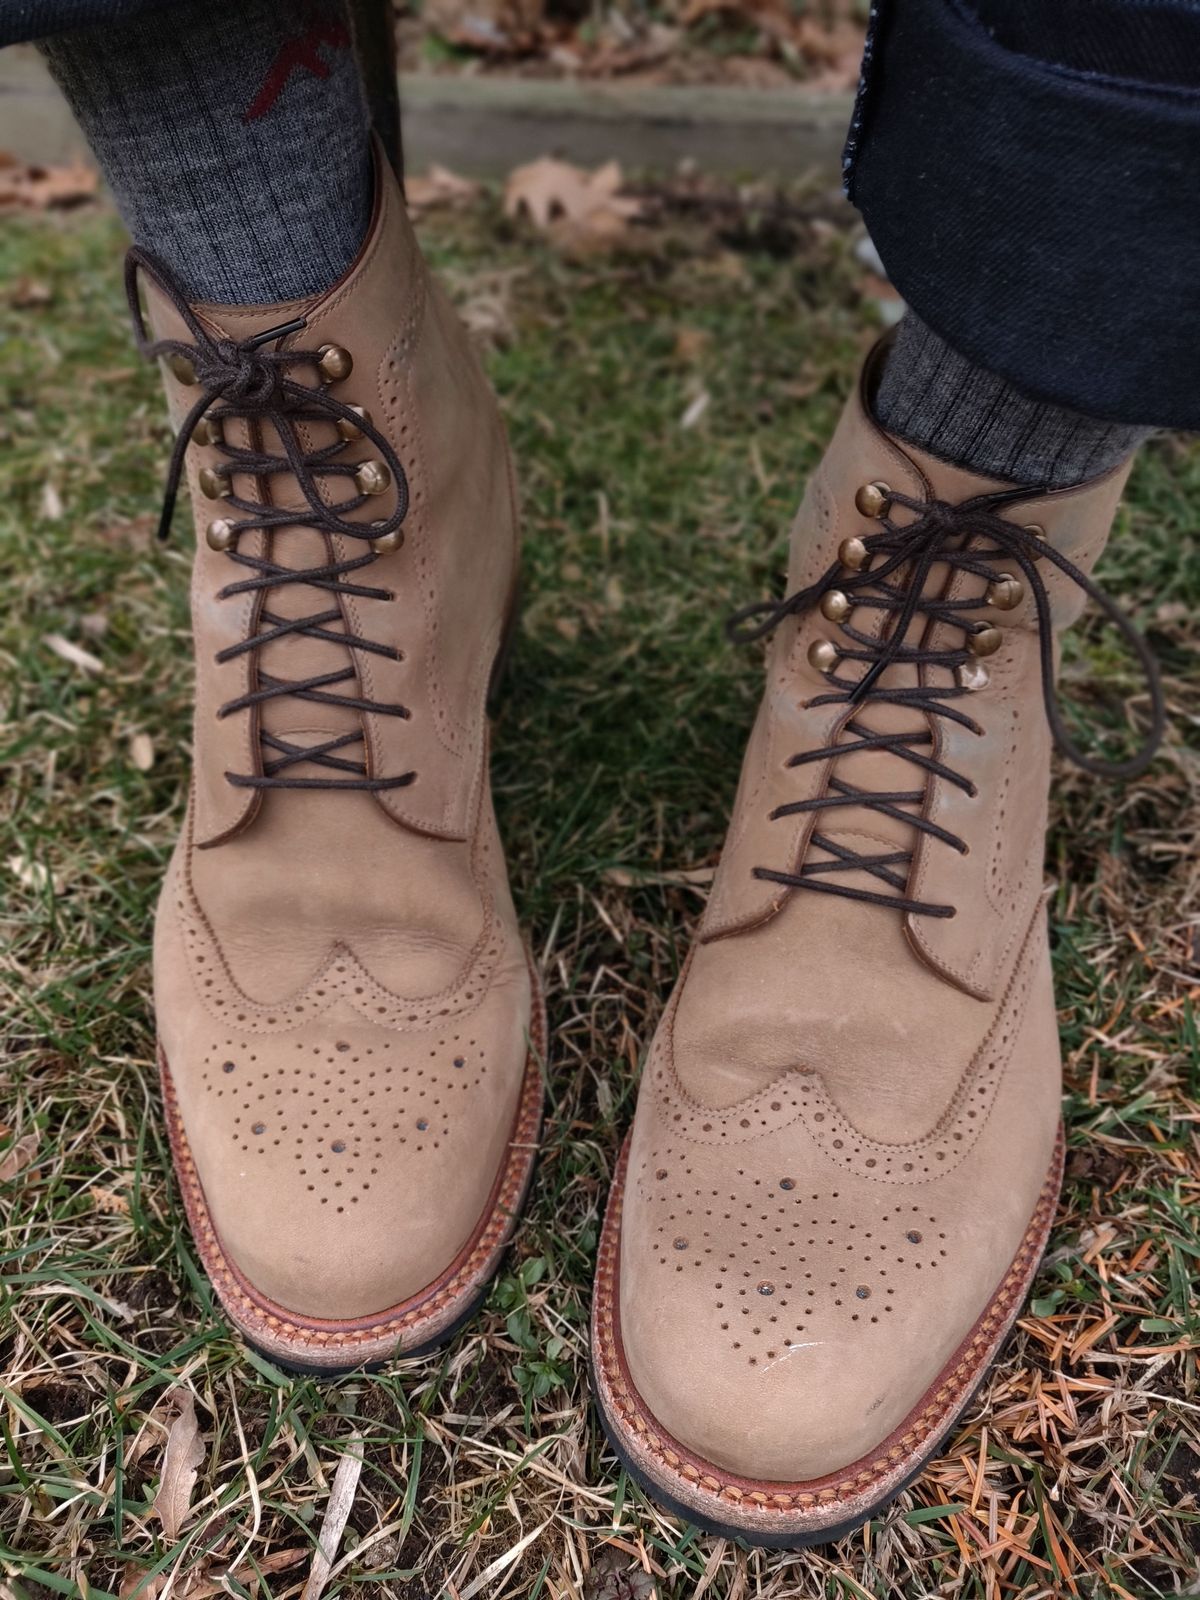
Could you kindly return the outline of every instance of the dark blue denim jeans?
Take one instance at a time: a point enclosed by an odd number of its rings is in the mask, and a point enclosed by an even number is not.
[[[1131,423],[1200,428],[1200,12],[1200,0],[878,0],[864,63],[863,83],[847,148],[846,181],[895,283],[920,317],[963,354],[1031,394],[1098,416]],[[0,45],[151,9],[170,0],[0,0]]]
[[[1197,429],[1200,418],[1200,0],[880,0],[873,21],[860,96],[846,152],[846,190],[861,211],[893,281],[917,314],[958,351],[1032,395],[1110,420]]]

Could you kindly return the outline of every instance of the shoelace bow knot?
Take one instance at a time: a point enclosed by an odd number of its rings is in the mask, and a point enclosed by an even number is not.
[[[241,344],[226,337],[193,346],[189,353],[198,383],[206,392],[207,400],[219,394],[226,404],[244,413],[262,415],[271,408],[281,406],[283,398],[278,364],[259,354],[254,344]],[[289,331],[298,331],[303,325],[302,318],[282,326]],[[270,329],[265,337],[272,339],[283,336],[279,329]]]
[[[408,509],[408,481],[394,448],[368,417],[332,396],[326,388],[299,382],[289,374],[293,367],[316,367],[320,350],[266,348],[307,326],[301,316],[241,341],[215,336],[194,313],[180,284],[160,259],[135,246],[126,257],[126,292],[139,352],[147,359],[182,357],[190,363],[200,395],[179,426],[168,466],[157,537],[167,539],[189,448],[200,419],[268,424],[274,431],[283,453],[219,442],[230,484],[236,472],[260,483],[278,474],[290,474],[304,498],[304,508],[280,507],[228,493],[218,501],[223,510],[240,511],[242,519],[230,524],[227,556],[256,575],[219,590],[218,599],[249,593],[262,596],[251,636],[217,654],[218,663],[258,651],[274,640],[293,634],[397,659],[397,650],[350,632],[338,596],[391,600],[391,590],[346,581],[347,575],[374,562],[377,550],[307,568],[286,567],[269,556],[255,557],[237,548],[241,534],[304,526],[373,546],[401,528]],[[405,786],[414,780],[415,772],[386,777],[369,776],[363,730],[339,734],[312,746],[296,745],[260,727],[259,740],[264,749],[261,774],[224,774],[236,787],[380,790]],[[347,499],[331,503],[321,496],[322,481],[353,478],[361,463],[341,460],[348,439],[306,449],[297,430],[303,422],[348,423],[377,449],[397,491],[392,515],[370,523],[348,520],[369,498],[357,489]],[[276,679],[258,668],[255,688],[218,708],[220,718],[287,696],[359,712],[409,718],[408,708],[336,691],[336,686],[358,678],[352,663],[341,669],[298,680]],[[151,338],[137,292],[140,273],[151,280],[184,322],[192,340]],[[306,585],[334,597],[327,609],[294,619],[273,613],[266,602],[270,591],[292,584]],[[287,769],[302,762],[349,775],[342,777],[288,777]],[[355,761],[336,752],[354,744],[363,744],[364,755]]]
[[[823,795],[777,807],[770,818],[860,807],[888,816],[965,854],[966,842],[921,814],[927,789],[879,792],[860,788],[835,773],[833,764],[854,753],[881,751],[895,754],[933,778],[941,778],[974,796],[974,783],[920,748],[934,744],[933,719],[940,716],[981,735],[984,730],[953,702],[974,692],[956,680],[956,672],[975,659],[966,639],[989,626],[966,615],[987,606],[986,595],[956,599],[924,592],[935,565],[973,574],[989,585],[1005,576],[993,563],[1006,560],[1019,567],[1036,612],[1042,696],[1047,721],[1058,748],[1076,765],[1097,777],[1132,778],[1146,769],[1160,743],[1166,720],[1158,666],[1145,640],[1118,606],[1077,566],[1042,537],[998,514],[1045,491],[1024,488],[976,496],[958,504],[888,492],[888,506],[908,509],[914,520],[902,525],[881,514],[879,531],[861,536],[866,558],[856,571],[837,559],[814,583],[782,600],[751,603],[729,617],[726,633],[734,644],[761,640],[789,616],[802,616],[834,589],[845,594],[851,606],[838,625],[848,642],[836,645],[839,661],[863,664],[861,677],[827,675],[834,690],[808,700],[810,706],[842,704],[864,709],[874,703],[907,706],[925,713],[925,727],[906,733],[881,733],[861,722],[858,708],[836,731],[852,739],[795,755],[788,766],[829,760],[831,775]],[[1056,691],[1050,598],[1038,562],[1049,561],[1104,612],[1138,659],[1150,698],[1150,726],[1133,756],[1116,762],[1093,756],[1079,747],[1066,728]],[[815,829],[808,840],[830,859],[804,862],[795,874],[756,866],[753,876],[789,887],[821,891],[922,915],[952,918],[955,907],[914,900],[906,893],[913,852],[899,849],[871,856],[848,848]],[[965,643],[954,649],[906,642],[916,618],[961,628]],[[850,619],[858,606],[893,615],[876,636],[855,627]],[[864,871],[896,892],[875,892],[830,880],[835,873]],[[914,666],[918,682],[910,686],[887,687],[880,681],[894,664]],[[927,683],[927,669],[945,669],[947,683]]]

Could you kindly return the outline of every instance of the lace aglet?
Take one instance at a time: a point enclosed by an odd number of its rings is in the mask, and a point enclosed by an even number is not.
[[[157,544],[166,544],[169,540],[176,501],[176,495],[174,491],[169,491],[164,500],[155,537]]]
[[[884,670],[886,663],[883,659],[875,661],[869,669],[854,687],[849,696],[849,703],[854,704],[858,703],[867,695],[878,680]]]
[[[276,340],[303,329],[307,326],[307,317],[299,317],[261,332],[245,342],[244,349],[255,349],[266,343]]]

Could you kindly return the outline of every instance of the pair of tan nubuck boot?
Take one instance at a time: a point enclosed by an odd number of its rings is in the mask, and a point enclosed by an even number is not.
[[[1146,652],[1089,580],[1123,487],[1121,470],[1066,492],[1018,492],[900,446],[872,421],[870,389],[884,352],[871,360],[796,518],[786,601],[747,607],[733,633],[770,638],[766,683],[720,867],[695,944],[648,1053],[634,1125],[618,1161],[599,1248],[591,1338],[595,1398],[614,1451],[653,1497],[700,1526],[767,1546],[794,1547],[834,1538],[877,1512],[945,1441],[1021,1309],[1054,1213],[1061,1172],[1060,1070],[1041,868],[1052,733],[1069,746],[1053,698],[1058,637],[1092,594]],[[287,1369],[334,1373],[429,1349],[477,1308],[517,1222],[535,1163],[548,1039],[537,974],[515,919],[489,793],[486,697],[512,621],[519,541],[513,471],[494,400],[457,319],[420,259],[395,181],[379,162],[374,217],[360,256],[332,291],[294,304],[231,308],[191,304],[153,255],[130,252],[129,295],[142,351],[161,361],[176,432],[164,518],[186,474],[198,524],[192,600],[197,666],[194,783],[158,910],[154,962],[162,1087],[177,1175],[199,1252],[229,1318],[251,1344]]]

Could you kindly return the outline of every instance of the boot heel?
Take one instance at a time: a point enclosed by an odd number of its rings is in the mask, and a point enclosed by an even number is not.
[[[487,704],[489,711],[494,712],[498,704],[503,683],[509,667],[523,599],[521,579],[519,575],[514,584],[502,635],[492,668],[487,693]]]

